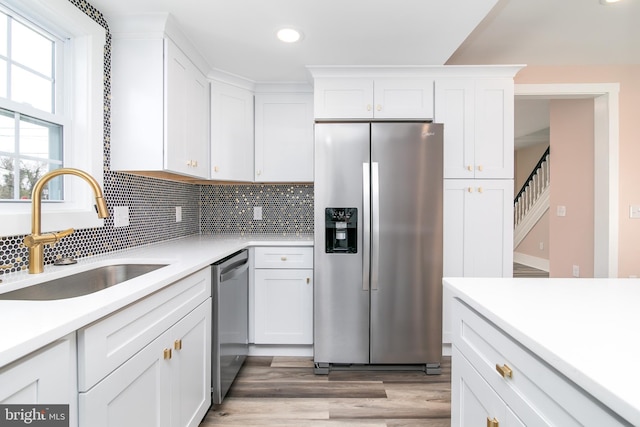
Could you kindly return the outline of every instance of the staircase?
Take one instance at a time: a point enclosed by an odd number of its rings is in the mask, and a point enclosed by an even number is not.
[[[520,190],[514,200],[514,247],[515,249],[549,208],[550,182],[550,169],[549,165],[550,151],[548,147],[536,165]]]

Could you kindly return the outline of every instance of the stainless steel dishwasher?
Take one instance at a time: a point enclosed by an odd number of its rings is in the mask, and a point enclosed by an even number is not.
[[[248,353],[248,276],[249,258],[247,250],[242,250],[213,264],[212,272],[213,276],[212,285],[213,305],[212,328],[212,396],[214,405],[221,403],[234,380]]]

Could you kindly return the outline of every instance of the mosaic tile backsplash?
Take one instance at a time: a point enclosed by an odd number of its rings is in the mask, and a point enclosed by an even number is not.
[[[50,264],[58,257],[70,257],[79,258],[196,234],[253,233],[275,233],[283,235],[295,235],[313,233],[313,185],[206,185],[200,186],[120,173],[110,170],[110,61],[111,35],[107,34],[104,67],[105,78],[104,95],[104,194],[111,216],[114,206],[130,206],[130,226],[114,228],[112,216],[106,219],[104,227],[78,230],[51,248],[45,247],[45,263]],[[22,243],[24,235],[0,237],[0,265],[12,265],[10,269],[0,271],[0,275],[24,269],[28,266],[28,250]],[[84,0],[68,0],[73,4],[108,30],[108,25],[102,14]],[[263,221],[253,221],[253,206],[263,206]],[[175,222],[175,206],[182,206],[182,222]]]
[[[313,233],[314,210],[313,185],[280,184],[276,185],[258,184],[249,185],[226,185],[202,186],[200,195],[201,211],[200,229],[202,234],[256,234],[273,233],[293,236]],[[262,207],[262,220],[254,220],[254,207]]]

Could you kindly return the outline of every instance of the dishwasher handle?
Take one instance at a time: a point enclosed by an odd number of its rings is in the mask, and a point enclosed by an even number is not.
[[[245,258],[226,267],[220,274],[220,282],[224,282],[228,280],[231,280],[237,277],[243,273],[249,268],[249,264],[248,259]]]

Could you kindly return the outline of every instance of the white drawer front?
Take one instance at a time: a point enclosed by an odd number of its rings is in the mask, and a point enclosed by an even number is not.
[[[300,269],[313,268],[313,247],[256,247],[254,252],[255,256],[255,261],[254,268],[276,268],[281,269],[285,268]]]
[[[559,426],[602,425],[613,426],[626,424],[613,414],[595,402],[593,398],[526,349],[521,346],[494,325],[471,309],[459,300],[455,298],[452,312],[453,322],[453,343],[487,381],[500,395],[507,405],[528,425],[555,425]],[[504,369],[504,365],[511,369],[512,376],[502,376],[498,371],[496,365]]]
[[[211,296],[211,269],[206,268],[189,276],[138,302],[78,331],[78,377],[79,391],[86,391],[160,335],[181,318]]]

